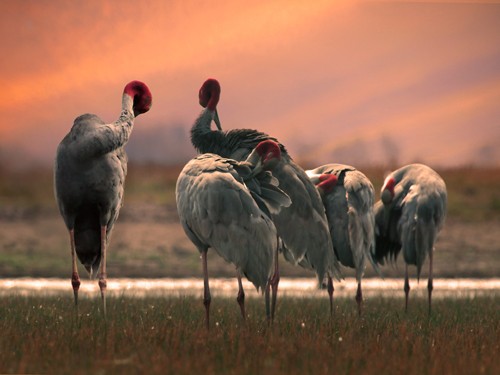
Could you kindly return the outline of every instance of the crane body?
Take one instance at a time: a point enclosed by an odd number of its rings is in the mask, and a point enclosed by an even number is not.
[[[332,246],[324,207],[318,192],[302,168],[294,162],[283,145],[279,143],[277,139],[257,130],[249,129],[238,129],[226,131],[222,131],[216,107],[220,97],[220,85],[215,79],[208,79],[201,88],[199,96],[201,105],[205,108],[196,120],[191,129],[191,139],[194,147],[201,153],[209,152],[237,160],[244,160],[258,143],[265,140],[270,140],[278,142],[282,156],[280,162],[273,170],[273,175],[279,180],[281,189],[288,194],[292,202],[290,206],[271,216],[279,236],[283,243],[281,250],[286,260],[296,265],[314,270],[320,284],[329,276],[341,278],[338,262],[331,250]],[[211,130],[212,121],[216,124],[218,130]]]
[[[70,242],[73,266],[72,282],[76,307],[78,304],[78,292],[80,284],[76,261],[77,257],[91,276],[99,274],[99,283],[105,313],[106,269],[106,252],[111,232],[123,202],[124,184],[127,171],[127,157],[123,147],[127,142],[131,134],[135,117],[150,110],[152,98],[148,87],[143,82],[133,81],[125,86],[122,101],[122,111],[118,120],[108,125],[97,116],[92,114],[85,114],[76,118],[70,131],[59,144],[56,155],[54,167],[54,192],[59,209],[70,235]]]
[[[437,236],[444,224],[446,215],[447,203],[447,195],[446,184],[438,174],[428,166],[421,164],[410,164],[399,169],[388,175],[381,190],[381,200],[376,203],[374,208],[376,227],[376,249],[374,258],[377,263],[384,264],[386,259],[395,259],[401,250],[405,264],[405,309],[407,309],[410,286],[408,274],[408,265],[415,265],[417,269],[417,275],[419,279],[424,260],[429,256],[429,268],[428,291],[429,314],[431,310],[431,298],[433,287],[433,252]]]
[[[362,173],[352,166],[332,163],[321,166],[306,172],[319,191],[325,208],[332,240],[333,250],[340,263],[345,266],[355,269],[358,286],[356,297],[359,312],[361,315],[362,294],[361,281],[366,265],[366,260],[373,262],[371,258],[375,248],[375,226],[373,210],[374,195],[374,189],[369,179]],[[331,312],[333,307],[331,302]]]
[[[209,248],[213,248],[219,256],[236,266],[239,287],[238,300],[244,319],[244,294],[241,282],[241,274],[245,275],[257,289],[266,290],[266,306],[269,319],[274,312],[269,312],[269,281],[272,275],[274,260],[273,255],[276,251],[278,244],[276,229],[270,217],[274,213],[291,204],[290,198],[278,187],[278,181],[269,171],[281,153],[276,143],[268,141],[257,146],[244,163],[209,153],[202,154],[188,162],[179,175],[176,186],[176,197],[177,207],[182,226],[186,234],[202,255],[204,278],[204,302],[206,309],[206,323],[209,328],[209,316],[210,296],[207,265],[207,253]]]

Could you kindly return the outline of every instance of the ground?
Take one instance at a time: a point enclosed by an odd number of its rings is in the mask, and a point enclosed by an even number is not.
[[[247,298],[247,322],[243,323],[234,298],[214,298],[211,307],[211,327],[208,333],[204,326],[204,308],[200,298],[183,296],[131,298],[111,296],[108,300],[108,319],[103,320],[100,297],[82,298],[77,316],[69,292],[59,296],[10,296],[0,298],[0,373],[118,373],[128,373],[285,374],[322,373],[405,374],[498,374],[500,367],[498,290],[487,296],[435,299],[431,318],[427,313],[427,299],[413,295],[408,314],[403,313],[402,298],[366,298],[362,317],[358,316],[352,298],[336,298],[334,316],[330,319],[327,298],[279,298],[275,323],[271,328],[265,320],[263,300]],[[126,201],[113,233],[108,262],[108,277],[202,277],[199,255],[180,227],[175,207],[174,188],[179,168],[143,167],[131,166],[126,188]],[[53,199],[51,172],[44,170],[7,172],[0,170],[0,277],[65,277],[69,280],[71,265],[68,235]],[[441,171],[449,190],[448,219],[436,245],[434,277],[498,277],[500,261],[500,170],[460,169]],[[212,253],[209,258],[210,276],[234,276],[234,269]],[[281,261],[283,276],[315,277],[311,273]],[[403,277],[401,258],[396,265],[382,268],[386,277]],[[378,192],[383,179],[381,169],[367,172]],[[368,265],[366,277],[375,277],[373,270]],[[344,269],[345,276],[352,276],[352,271]],[[427,275],[427,262],[422,277]]]
[[[185,235],[179,223],[175,203],[175,183],[180,167],[136,166],[130,164],[125,191],[125,203],[114,229],[108,255],[108,277],[201,277],[201,263],[198,252]],[[68,233],[60,216],[53,196],[51,171],[42,169],[33,171],[0,172],[0,277],[69,277],[71,270],[71,262]],[[500,169],[477,169],[464,168],[439,171],[447,183],[449,198],[447,222],[436,243],[434,277],[497,277],[500,266],[500,179]],[[212,276],[231,277],[235,274],[233,266],[224,262],[214,252],[209,257],[209,271]],[[286,263],[281,257],[281,276],[315,277],[312,273]],[[397,264],[383,267],[384,277],[402,277],[404,272],[403,261],[399,258]],[[378,192],[383,180],[383,169],[368,169],[364,172],[369,176]],[[376,276],[372,268],[367,266],[366,277]],[[344,276],[354,276],[353,270],[343,268]],[[421,275],[426,278],[428,266],[426,261]],[[86,272],[80,267],[83,276]]]

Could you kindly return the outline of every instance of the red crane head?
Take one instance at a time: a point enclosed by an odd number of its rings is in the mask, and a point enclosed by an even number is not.
[[[217,105],[220,98],[221,88],[219,82],[215,79],[209,77],[203,84],[199,91],[199,103],[202,107],[207,108],[212,111],[215,111]]]
[[[279,145],[275,142],[271,140],[266,140],[261,142],[256,146],[254,151],[260,156],[264,169],[271,170],[281,159],[281,151]]]
[[[267,140],[261,142],[255,147],[247,158],[246,162],[254,166],[251,176],[254,176],[264,170],[270,170],[274,169],[281,159],[281,153],[280,146],[275,142],[271,140]]]
[[[147,85],[142,82],[134,80],[130,82],[125,86],[124,90],[124,94],[126,94],[133,98],[133,104],[134,116],[137,116],[150,110],[152,103],[152,95]]]
[[[393,199],[395,194],[394,190],[395,188],[396,182],[393,176],[389,175],[386,179],[383,185],[381,192],[381,199],[384,204],[388,204],[392,202],[392,198]]]
[[[316,185],[316,187],[325,193],[330,193],[334,188],[337,184],[338,180],[338,177],[334,174],[321,174],[319,177],[319,181]]]

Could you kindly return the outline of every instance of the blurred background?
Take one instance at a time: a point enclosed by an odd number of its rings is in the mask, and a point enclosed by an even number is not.
[[[68,237],[52,195],[52,166],[56,148],[78,115],[93,112],[109,123],[119,118],[122,89],[129,80],[138,79],[147,83],[153,94],[153,109],[137,119],[127,150],[130,160],[124,207],[114,232],[109,261],[109,276],[201,276],[198,254],[178,225],[174,197],[175,180],[184,163],[196,154],[189,140],[189,129],[202,108],[198,105],[198,89],[208,76],[219,79],[222,89],[219,111],[223,129],[254,128],[277,137],[288,149],[293,158],[306,168],[330,162],[350,163],[366,173],[379,191],[385,172],[411,162],[424,162],[441,172],[450,190],[448,223],[438,244],[436,274],[451,276],[498,276],[500,261],[500,27],[500,4],[496,1],[186,1],[23,1],[5,0],[0,2],[0,37],[3,50],[0,71],[0,276],[68,276],[71,269]],[[233,275],[233,269],[213,257],[215,275]],[[310,275],[290,266],[284,275]],[[388,275],[400,275],[403,268],[388,268]]]

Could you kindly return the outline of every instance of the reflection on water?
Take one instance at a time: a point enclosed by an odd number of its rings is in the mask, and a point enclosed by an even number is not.
[[[110,279],[108,281],[108,295],[120,296],[140,297],[149,296],[185,296],[192,295],[201,297],[203,292],[203,280],[198,278],[174,279],[169,278],[159,279]],[[0,279],[0,296],[17,295],[51,295],[63,293],[72,294],[70,279],[17,278],[19,279]],[[500,295],[500,279],[435,279],[433,297],[472,297],[480,295]],[[289,278],[282,278],[279,285],[279,294],[294,297],[326,297],[326,291],[318,290],[315,279]],[[364,297],[377,296],[403,296],[403,279],[364,279],[362,283]],[[213,296],[237,296],[237,279],[215,279],[210,279],[210,288]],[[348,278],[339,283],[335,283],[335,296],[355,296],[357,285],[355,278]],[[80,291],[81,296],[86,297],[94,296],[99,290],[96,280],[82,280]],[[412,295],[427,295],[427,280],[421,280],[419,284],[415,278],[410,280]],[[244,286],[247,296],[255,296],[259,295],[251,283],[244,281]]]

